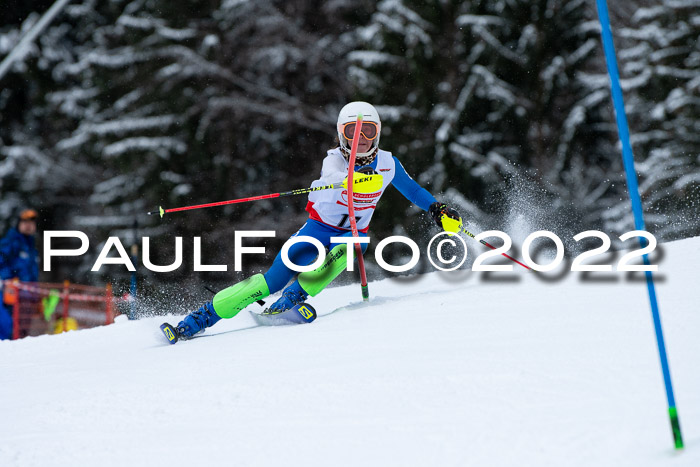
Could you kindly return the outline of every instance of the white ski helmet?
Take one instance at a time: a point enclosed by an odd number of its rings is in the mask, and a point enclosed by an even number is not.
[[[343,131],[346,124],[356,122],[358,114],[362,114],[363,118],[363,122],[374,122],[377,126],[377,133],[375,138],[371,142],[372,144],[369,151],[364,153],[357,152],[357,157],[363,157],[368,156],[375,152],[378,147],[381,130],[381,122],[377,111],[374,106],[366,102],[360,101],[355,101],[344,106],[339,113],[337,124],[337,130],[341,148],[342,151],[349,155],[351,150],[351,144],[348,139],[344,136]]]

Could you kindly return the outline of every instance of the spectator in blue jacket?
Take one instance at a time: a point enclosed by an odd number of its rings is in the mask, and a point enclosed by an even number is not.
[[[17,278],[21,281],[28,282],[36,282],[38,278],[38,252],[35,246],[35,236],[37,229],[36,223],[38,215],[34,209],[25,209],[20,213],[16,227],[10,229],[0,243],[0,280]],[[2,302],[0,306],[0,340],[12,338],[12,308]]]

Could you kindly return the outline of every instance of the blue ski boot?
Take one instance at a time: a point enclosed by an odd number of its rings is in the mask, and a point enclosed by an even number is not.
[[[290,309],[296,305],[305,301],[309,294],[302,288],[298,281],[296,281],[286,288],[280,298],[276,302],[271,305],[267,311],[271,313],[279,313]]]
[[[220,320],[221,318],[215,311],[211,302],[208,302],[199,309],[188,314],[177,326],[177,330],[178,338],[187,339],[204,330],[205,328],[210,327]]]

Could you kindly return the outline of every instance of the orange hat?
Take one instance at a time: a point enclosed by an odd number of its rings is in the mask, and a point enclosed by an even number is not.
[[[21,210],[19,217],[19,219],[23,221],[30,220],[35,220],[38,218],[38,214],[36,210],[32,209],[26,209],[22,211]]]

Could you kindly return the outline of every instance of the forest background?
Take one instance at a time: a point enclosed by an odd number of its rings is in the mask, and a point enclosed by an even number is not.
[[[118,236],[126,247],[149,235],[153,263],[171,264],[176,236],[185,237],[185,265],[173,273],[157,274],[138,269],[151,286],[176,281],[184,288],[204,282],[221,286],[264,269],[285,239],[305,221],[305,196],[179,213],[161,219],[144,214],[160,205],[167,208],[303,188],[318,177],[325,152],[336,144],[335,121],[340,107],[351,100],[368,100],[378,108],[383,122],[381,147],[394,153],[417,181],[441,200],[454,205],[469,224],[481,229],[510,231],[519,218],[530,228],[552,230],[564,239],[584,230],[599,229],[614,237],[634,228],[624,176],[594,0],[387,0],[379,1],[249,0],[73,0],[0,80],[0,227],[4,233],[21,207],[32,206],[40,211],[40,230],[82,230],[92,239],[89,255],[55,262],[51,273],[42,273],[42,280],[100,283],[110,279],[127,288],[129,275],[124,267],[104,266],[99,274],[88,271],[109,236]],[[696,0],[633,0],[609,5],[648,230],[662,241],[700,235],[700,11]],[[372,239],[404,234],[423,244],[438,231],[429,217],[394,190],[388,190],[372,222]],[[45,0],[0,0],[0,59],[8,54],[53,2]],[[269,255],[248,258],[243,272],[232,271],[233,233],[237,230],[277,230],[277,238],[256,243],[267,247]],[[202,237],[205,264],[230,264],[227,273],[192,273],[192,237]]]

